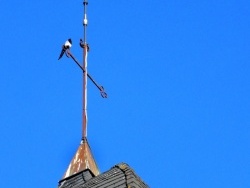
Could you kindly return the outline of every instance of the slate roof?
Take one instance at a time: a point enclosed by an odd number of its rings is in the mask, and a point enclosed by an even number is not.
[[[61,180],[59,182],[58,188],[65,188],[80,187],[86,182],[96,176],[88,169],[86,169],[71,176]]]
[[[95,175],[88,169],[73,175],[67,178],[60,181],[58,187],[59,188],[149,188],[149,186],[144,183],[140,178],[140,177],[135,174],[134,170],[124,163],[123,163],[116,165],[109,170],[97,176],[93,176]]]

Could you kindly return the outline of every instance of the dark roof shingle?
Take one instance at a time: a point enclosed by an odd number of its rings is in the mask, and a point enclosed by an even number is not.
[[[94,177],[93,173],[89,170],[86,170],[68,178],[60,181],[59,184],[58,188],[149,188],[149,186],[144,183],[139,176],[136,175],[132,168],[128,167],[130,166],[124,163],[123,163],[116,165],[109,170],[99,175]]]

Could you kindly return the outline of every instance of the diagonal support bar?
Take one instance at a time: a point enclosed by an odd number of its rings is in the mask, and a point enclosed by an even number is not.
[[[88,79],[89,78],[99,90],[101,94],[101,95],[103,98],[107,98],[108,96],[106,92],[104,91],[104,87],[99,85],[91,76],[91,74],[90,76],[87,72]],[[80,64],[75,58],[72,54],[69,49],[66,51],[66,53],[67,57],[71,57],[78,66],[83,72],[84,74],[85,70],[84,69]]]

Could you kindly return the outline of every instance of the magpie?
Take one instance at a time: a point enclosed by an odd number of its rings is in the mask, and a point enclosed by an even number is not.
[[[72,40],[69,38],[62,47],[62,49],[59,57],[58,60],[62,57],[67,49],[71,48],[72,44]]]

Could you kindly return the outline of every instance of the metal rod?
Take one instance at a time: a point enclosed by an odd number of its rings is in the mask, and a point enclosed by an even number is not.
[[[83,57],[83,67],[84,71],[83,76],[83,122],[82,137],[85,138],[87,137],[87,52],[88,54],[87,47],[86,36],[87,18],[87,10],[86,12],[87,6],[88,4],[86,0],[84,0],[84,17],[83,21],[84,29],[84,40]]]
[[[87,16],[87,10],[88,0],[84,0],[83,5],[84,3],[84,17],[83,21],[84,31],[84,44],[87,44],[87,27],[88,23]]]
[[[105,92],[103,86],[99,85],[92,77],[88,72],[87,75],[87,76],[94,84],[99,90],[100,92],[104,92],[106,96],[106,97],[102,97],[104,98],[107,98],[107,94]],[[84,74],[85,71],[78,61],[76,59],[68,49],[66,52],[68,56],[69,55],[74,61],[83,72]]]

